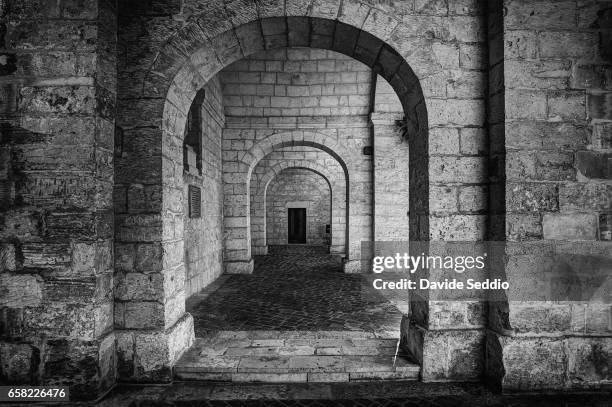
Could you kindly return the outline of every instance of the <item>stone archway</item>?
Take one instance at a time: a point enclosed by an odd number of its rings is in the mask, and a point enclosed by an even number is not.
[[[304,238],[299,244],[322,247],[327,247],[325,231],[326,225],[331,225],[332,219],[332,188],[329,179],[319,172],[309,168],[297,167],[290,167],[282,170],[269,182],[265,192],[265,210],[267,226],[265,232],[266,243],[275,246],[284,246],[295,243],[291,239]],[[290,217],[288,212],[292,208],[300,208],[303,213],[303,228],[301,233],[291,237],[289,232],[290,226]]]
[[[140,176],[146,183],[161,185],[161,193],[150,210],[118,216],[116,248],[128,246],[151,251],[160,278],[153,288],[154,296],[123,304],[124,315],[118,321],[131,321],[125,315],[140,314],[143,306],[147,311],[146,323],[135,326],[116,322],[120,363],[135,367],[125,370],[124,378],[140,380],[163,380],[182,351],[191,345],[193,338],[191,317],[184,310],[184,290],[180,276],[182,268],[182,228],[183,208],[179,173],[182,169],[182,141],[188,110],[197,91],[222,68],[234,61],[261,50],[289,46],[305,46],[335,50],[358,60],[375,70],[389,82],[399,97],[405,112],[410,148],[410,238],[429,239],[428,126],[427,111],[418,78],[400,52],[404,47],[399,37],[391,37],[392,30],[409,30],[407,26],[389,13],[351,1],[346,1],[341,11],[336,1],[325,1],[305,7],[299,2],[280,3],[269,9],[256,6],[255,2],[243,0],[220,5],[214,12],[208,6],[201,10],[196,2],[184,2],[185,19],[180,28],[172,29],[166,42],[159,47],[149,66],[137,75],[143,86],[130,86],[130,104],[122,107],[121,116],[132,117],[130,137],[144,140],[142,154],[130,162],[117,161],[118,184],[129,185]],[[232,227],[247,228],[246,211],[235,219]],[[156,352],[144,351],[137,346],[144,341],[156,342]],[[246,252],[238,248],[248,269],[250,245],[246,237]],[[427,318],[427,304],[423,303],[418,317]],[[264,10],[282,10],[282,16],[271,16]],[[427,321],[420,321],[421,325],[427,326]],[[131,233],[120,233],[128,228]]]
[[[260,177],[254,188],[251,189],[251,229],[253,250],[258,254],[267,254],[266,221],[266,199],[268,187],[271,181],[284,170],[291,168],[308,169],[322,176],[327,182],[330,188],[332,205],[331,214],[331,242],[330,253],[346,256],[346,235],[348,222],[347,199],[347,182],[345,177],[339,177],[345,173],[338,171],[310,160],[292,160],[286,159],[271,167]],[[252,228],[256,221],[260,227],[259,229]]]
[[[258,162],[268,154],[280,148],[294,146],[307,146],[316,148],[326,152],[338,162],[344,173],[346,181],[346,195],[350,197],[348,191],[350,184],[349,172],[347,166],[347,148],[342,141],[337,138],[322,133],[296,130],[295,131],[275,133],[258,141],[248,150],[238,155],[238,162],[234,170],[228,178],[232,184],[234,193],[224,195],[227,209],[224,221],[226,240],[226,246],[232,249],[225,251],[225,269],[227,273],[250,273],[253,269],[253,263],[251,252],[250,212],[248,199],[242,199],[245,195],[242,191],[247,191],[246,197],[250,196],[250,183],[253,171]],[[359,246],[357,241],[352,245],[354,255]],[[350,217],[350,198],[346,205]],[[347,230],[348,236],[352,234]]]

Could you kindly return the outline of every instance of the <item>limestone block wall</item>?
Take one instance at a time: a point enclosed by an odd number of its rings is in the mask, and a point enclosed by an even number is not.
[[[359,258],[361,240],[370,240],[372,231],[372,201],[371,156],[363,155],[363,147],[372,145],[367,114],[370,108],[370,69],[361,63],[333,51],[304,48],[284,48],[259,53],[230,65],[221,72],[224,96],[227,128],[224,134],[224,176],[227,183],[244,183],[244,169],[236,165],[236,157],[242,157],[245,151],[281,147],[285,145],[308,145],[330,152],[347,168],[349,183],[349,257]],[[251,243],[243,238],[243,234],[250,235],[242,225],[248,223],[243,210],[236,206],[244,204],[244,192],[234,186],[238,194],[226,194],[224,211],[226,240],[225,254],[226,264],[239,260],[249,260]]]
[[[331,192],[329,182],[318,174],[310,170],[289,168],[283,171],[272,180],[266,195],[267,204],[266,208],[267,212],[267,243],[271,245],[281,245],[288,244],[288,208],[295,207],[306,208],[306,244],[313,245],[328,245],[326,230],[326,225],[331,225]]]
[[[0,382],[4,384],[69,385],[72,400],[100,396],[115,382],[115,337],[113,333],[113,139],[115,123],[116,73],[116,33],[117,11],[113,2],[100,0],[77,4],[72,1],[11,0],[0,2],[0,119],[2,126],[0,133],[0,283]]]
[[[153,107],[165,99],[167,91],[163,86],[163,75],[154,75],[148,83],[153,87],[144,92],[142,70],[158,59],[151,50],[166,43],[168,33],[182,24],[171,16],[180,11],[180,4],[173,0],[153,4],[145,2],[127,0],[118,2],[119,11],[117,63],[118,80],[117,91],[117,110],[114,171],[115,217],[115,234],[114,241],[116,278],[118,282],[115,287],[115,323],[117,374],[121,381],[171,381],[171,366],[191,344],[194,338],[192,317],[185,313],[184,220],[183,146],[187,114],[194,98],[185,107],[184,112],[174,112],[164,119],[163,107],[158,111]],[[177,118],[182,119],[182,123],[174,127]]]
[[[408,140],[403,139],[397,122],[403,120],[404,116],[402,106],[396,93],[383,77],[377,76],[373,98],[373,108],[370,117],[373,132],[374,180],[374,241],[409,241],[409,179]]]
[[[266,207],[265,203],[267,191],[271,182],[287,168],[306,168],[321,175],[329,182],[331,189],[331,241],[330,252],[342,256],[346,256],[347,194],[347,184],[344,170],[333,156],[326,152],[313,147],[302,146],[279,148],[262,158],[254,169],[251,178],[250,201],[252,254],[267,254],[267,242],[266,213]]]
[[[412,240],[427,238],[436,241],[483,241],[486,237],[488,222],[487,218],[489,173],[486,105],[487,83],[487,2],[483,1],[416,2],[414,13],[401,18],[411,26],[393,35],[401,39],[400,52],[405,53],[421,84],[427,108],[429,131],[427,141],[415,140],[414,132],[408,132],[410,182],[409,207],[397,212],[398,220],[408,208]],[[404,340],[423,365],[423,380],[442,380],[450,377],[472,380],[483,375],[486,314],[485,298],[468,301],[435,301],[417,291],[410,293],[410,321],[405,321]],[[388,118],[379,115],[383,135],[398,131],[383,125]],[[422,163],[424,148],[428,153],[428,164]],[[420,183],[427,178],[427,186]],[[421,38],[419,31],[427,34]],[[425,207],[427,214],[420,214]]]
[[[492,148],[495,152],[505,151],[505,231],[507,260],[502,267],[508,281],[521,287],[547,287],[533,292],[523,288],[521,301],[515,292],[510,294],[507,301],[492,307],[489,315],[491,330],[488,343],[489,373],[500,379],[504,390],[539,390],[549,388],[596,388],[612,380],[608,367],[612,356],[611,308],[601,293],[607,290],[612,246],[600,240],[599,221],[611,212],[612,186],[610,173],[603,169],[609,162],[610,107],[606,104],[612,94],[608,78],[611,67],[609,34],[611,9],[609,3],[580,1],[536,2],[513,0],[497,3],[496,11],[506,10],[503,20],[499,17],[489,20],[504,24],[494,27],[499,40],[491,53],[492,68],[490,81],[498,96],[492,116],[494,125],[491,130]],[[574,296],[550,297],[557,283],[548,278],[562,272],[567,292],[574,291]],[[538,370],[538,381],[533,378],[533,371]]]
[[[201,217],[196,219],[185,215],[184,236],[185,260],[185,293],[187,297],[198,292],[221,274],[223,269],[223,251],[222,247],[223,237],[223,189],[221,169],[221,155],[222,133],[225,120],[220,82],[216,76],[203,88],[204,98],[201,105],[196,108],[201,109],[200,126],[202,167],[201,176],[183,172],[184,190],[184,213],[189,214],[188,190],[190,185],[201,187]]]

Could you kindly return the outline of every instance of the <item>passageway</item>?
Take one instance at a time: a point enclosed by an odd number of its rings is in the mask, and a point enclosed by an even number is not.
[[[224,275],[211,286],[189,300],[187,306],[194,318],[196,337],[202,337],[213,331],[226,330],[284,330],[363,331],[380,337],[399,338],[399,330],[402,314],[396,307],[373,289],[361,274],[344,274],[338,258],[325,253],[325,246],[299,246],[271,246],[269,256],[256,256],[254,273],[247,275]]]
[[[226,275],[188,301],[187,307],[194,317],[196,338],[195,343],[178,362],[174,369],[176,380],[191,380],[245,382],[342,382],[369,380],[416,380],[421,369],[411,356],[398,347],[399,331],[402,315],[399,309],[376,292],[362,274],[345,274],[338,257],[328,254],[326,246],[300,245],[270,246],[270,255],[256,257],[254,273],[246,275]]]

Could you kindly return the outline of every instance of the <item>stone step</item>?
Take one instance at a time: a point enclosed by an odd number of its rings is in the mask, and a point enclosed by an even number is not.
[[[198,338],[192,348],[183,355],[174,367],[175,379],[180,380],[289,383],[298,382],[339,382],[381,380],[417,380],[421,368],[407,355],[398,350],[397,339],[371,337],[360,332],[346,331],[304,332],[260,331],[224,331],[202,338]]]

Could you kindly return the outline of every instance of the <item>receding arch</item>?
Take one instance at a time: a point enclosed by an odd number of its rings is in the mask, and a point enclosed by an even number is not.
[[[263,197],[266,226],[273,225],[284,224],[287,220],[285,206],[279,211],[276,205],[278,199],[282,202],[295,204],[296,200],[302,202],[307,209],[306,228],[306,244],[324,244],[321,229],[311,227],[318,217],[319,221],[316,225],[321,226],[320,220],[324,219],[326,224],[331,224],[333,216],[332,212],[333,206],[332,202],[333,187],[328,177],[321,172],[305,166],[289,166],[282,169],[272,178],[266,184]],[[286,244],[290,242],[285,241],[288,224],[283,227],[279,228],[266,228],[265,237],[267,244]],[[282,182],[285,176],[302,178],[304,184],[295,189],[296,184]],[[303,188],[312,188],[309,194],[304,194]],[[288,189],[294,193],[290,196],[286,195]],[[279,191],[284,191],[279,196]]]
[[[275,151],[286,147],[305,146],[314,148],[326,152],[339,164],[344,174],[345,183],[341,186],[344,190],[346,212],[345,216],[347,220],[344,229],[344,237],[345,255],[348,255],[349,239],[348,220],[350,216],[350,180],[346,157],[348,157],[348,150],[342,141],[335,137],[319,132],[295,130],[275,133],[258,141],[247,151],[239,157],[239,170],[242,171],[245,187],[239,190],[246,189],[248,198],[245,202],[238,198],[229,200],[235,208],[232,213],[246,213],[246,219],[237,226],[235,218],[230,218],[229,224],[235,235],[247,235],[245,245],[242,249],[247,251],[250,259],[252,249],[251,216],[250,202],[251,192],[251,183],[253,171],[258,163],[267,155]],[[244,210],[238,207],[245,205]]]
[[[342,141],[335,137],[323,133],[298,130],[275,133],[264,139],[260,140],[241,156],[238,159],[248,167],[247,179],[250,179],[253,170],[259,161],[268,154],[277,149],[286,147],[303,146],[313,147],[326,152],[336,160],[342,168],[348,181],[348,169],[347,165],[348,159],[348,148]]]
[[[267,169],[264,175],[259,178],[257,183],[251,190],[251,206],[250,210],[251,218],[252,250],[257,254],[267,254],[266,219],[266,199],[268,187],[273,179],[279,175],[284,170],[293,168],[309,170],[318,174],[328,183],[331,193],[332,210],[331,233],[331,246],[330,250],[332,254],[347,255],[348,224],[349,220],[348,211],[348,186],[345,171],[341,169],[341,179],[327,167],[315,161],[306,159],[302,160],[294,160],[286,159]],[[256,222],[260,224],[261,230],[257,230],[252,227]]]

